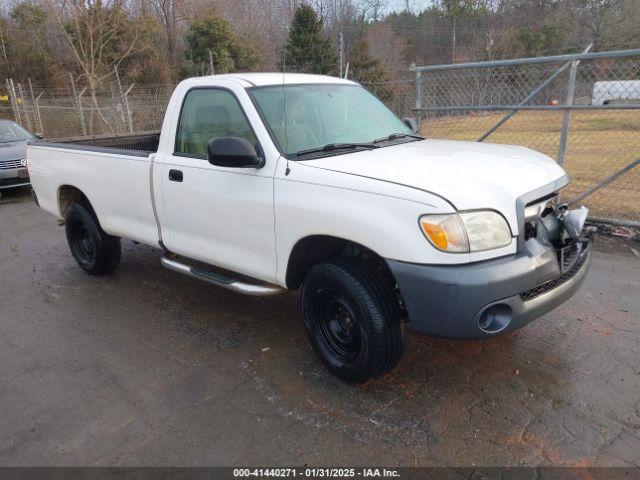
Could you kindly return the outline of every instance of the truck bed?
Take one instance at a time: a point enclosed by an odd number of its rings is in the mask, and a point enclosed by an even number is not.
[[[32,140],[27,147],[27,157],[32,185],[42,208],[59,217],[65,216],[61,199],[61,189],[77,189],[88,198],[100,221],[101,227],[109,234],[134,240],[151,245],[157,244],[158,235],[151,197],[150,179],[151,171],[151,158],[157,150],[159,142],[159,132],[140,132],[126,135],[104,135],[51,139],[47,141],[41,140]]]
[[[160,131],[149,131],[123,135],[100,135],[60,138],[45,140],[33,140],[29,143],[33,145],[56,146],[71,149],[129,155],[142,156],[146,156],[157,151],[160,135]]]

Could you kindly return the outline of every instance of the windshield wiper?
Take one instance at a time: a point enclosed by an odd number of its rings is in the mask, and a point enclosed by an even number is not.
[[[379,138],[373,141],[372,143],[376,144],[381,142],[393,140],[403,138],[412,138],[422,140],[426,139],[423,136],[415,134],[399,133],[393,133],[385,137]]]
[[[320,147],[298,151],[296,154],[297,156],[301,156],[309,154],[316,153],[339,150],[353,149],[360,148],[380,148],[380,146],[374,143],[333,143],[322,146],[324,147]]]

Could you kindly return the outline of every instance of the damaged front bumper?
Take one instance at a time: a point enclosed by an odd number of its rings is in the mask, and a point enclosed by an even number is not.
[[[419,265],[391,260],[387,261],[399,287],[411,326],[414,330],[431,335],[449,338],[483,338],[515,330],[564,303],[576,292],[585,279],[589,266],[591,251],[591,240],[581,238],[581,252],[572,267],[562,273],[556,252],[552,249],[532,255],[527,251],[520,253],[515,256],[464,265],[449,266]]]
[[[564,303],[576,292],[585,279],[589,267],[591,252],[591,241],[590,237],[555,238],[553,243],[563,245],[555,248],[549,237],[567,234],[568,228],[556,228],[569,221],[560,216],[539,221],[538,233],[524,240],[516,255],[475,263],[460,265],[420,265],[391,260],[386,261],[399,287],[411,326],[414,330],[431,335],[449,338],[483,338],[515,330]],[[551,234],[547,227],[554,227],[557,232]],[[576,231],[583,230],[581,222]]]

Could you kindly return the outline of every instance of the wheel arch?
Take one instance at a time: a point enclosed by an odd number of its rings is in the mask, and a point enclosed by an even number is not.
[[[58,189],[57,197],[59,214],[63,219],[65,216],[67,211],[72,204],[76,203],[80,203],[90,209],[91,212],[97,220],[97,216],[88,197],[81,189],[69,184],[63,184]]]
[[[379,270],[386,282],[391,283],[390,287],[395,288],[396,282],[384,258],[370,248],[353,241],[338,237],[326,235],[309,235],[298,240],[292,249],[288,259],[285,280],[287,289],[298,289],[301,285],[308,270],[313,266],[323,261],[338,257],[358,257],[375,270]]]

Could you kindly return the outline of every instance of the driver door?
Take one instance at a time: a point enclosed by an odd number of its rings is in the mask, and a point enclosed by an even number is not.
[[[275,274],[275,250],[273,196],[273,174],[270,168],[231,168],[212,165],[207,158],[207,145],[210,139],[228,137],[241,137],[256,145],[256,152],[262,152],[255,133],[235,93],[225,88],[198,87],[187,91],[178,119],[174,151],[165,158],[162,168],[162,197],[168,232],[165,239],[166,248],[175,253],[267,281],[272,280]]]

